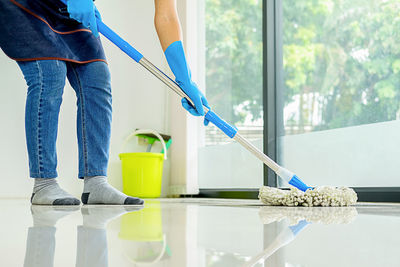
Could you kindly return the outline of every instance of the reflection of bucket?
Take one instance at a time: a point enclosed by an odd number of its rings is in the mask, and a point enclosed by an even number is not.
[[[123,192],[128,195],[147,198],[160,197],[161,192],[163,161],[166,157],[166,153],[150,153],[146,152],[144,153],[123,153],[119,154],[122,164]],[[133,133],[125,140],[125,145],[135,134],[151,133],[157,136],[164,147],[164,151],[166,151],[166,146],[164,140],[158,133],[153,130],[138,130]]]
[[[162,241],[163,239],[162,222],[160,202],[156,201],[146,200],[145,206],[142,210],[129,213],[125,214],[121,217],[121,230],[119,234],[119,238],[127,240],[138,241]]]
[[[160,261],[165,257],[172,255],[166,243],[166,237],[162,230],[162,216],[161,212],[160,201],[154,200],[148,200],[145,202],[145,206],[142,210],[124,214],[121,218],[121,228],[118,237],[130,243],[124,243],[124,255],[129,261],[135,264],[141,264],[146,265],[153,264]]]

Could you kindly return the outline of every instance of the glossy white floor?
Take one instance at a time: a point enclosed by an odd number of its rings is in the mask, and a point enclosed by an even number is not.
[[[85,206],[74,208],[31,207],[28,200],[2,199],[0,203],[1,220],[0,235],[0,266],[97,266],[171,266],[175,267],[186,266],[196,267],[215,266],[272,266],[276,267],[303,266],[400,266],[400,205],[363,203],[351,208],[286,208],[260,206],[258,201],[241,200],[189,199],[173,199],[147,200],[144,209],[114,207],[110,206]]]

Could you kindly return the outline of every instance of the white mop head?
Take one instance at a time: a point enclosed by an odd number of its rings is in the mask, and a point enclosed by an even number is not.
[[[306,207],[321,206],[325,207],[330,206],[347,206],[354,205],[357,201],[357,195],[353,189],[345,187],[338,187],[324,186],[316,187],[313,189],[309,189],[305,192],[299,190],[295,188],[291,188],[291,190],[284,190],[272,187],[264,186],[259,190],[259,198],[264,204],[272,206],[304,206]]]

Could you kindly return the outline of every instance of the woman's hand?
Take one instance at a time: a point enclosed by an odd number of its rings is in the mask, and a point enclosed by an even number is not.
[[[191,77],[191,73],[189,68],[187,64],[182,42],[181,40],[171,43],[165,51],[165,55],[168,63],[171,69],[175,76],[175,80],[182,89],[191,100],[195,106],[192,106],[184,97],[182,100],[182,104],[185,109],[195,116],[205,116],[203,105],[210,109],[206,98],[198,88],[196,84],[192,81]],[[208,125],[208,121],[206,119],[203,124]]]
[[[204,110],[203,106],[207,107],[210,111],[210,108],[208,102],[206,98],[198,88],[196,84],[195,83],[191,81],[187,84],[181,83],[178,80],[177,82],[183,90],[189,97],[193,102],[195,106],[192,105],[186,98],[182,98],[181,102],[183,107],[191,114],[195,116],[204,116]],[[209,123],[209,121],[208,120],[204,119],[204,124],[206,127]]]
[[[95,38],[99,36],[97,25],[96,18],[101,19],[100,13],[99,13],[92,0],[67,0],[67,9],[69,13],[71,18],[79,22],[84,26],[90,29],[95,36]]]

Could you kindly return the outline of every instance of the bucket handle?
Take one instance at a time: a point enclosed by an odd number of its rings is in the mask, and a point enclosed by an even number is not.
[[[127,137],[124,141],[122,146],[121,151],[124,151],[128,142],[132,138],[136,136],[138,134],[149,134],[149,133],[153,134],[158,137],[158,138],[162,144],[164,151],[164,160],[167,160],[167,155],[166,151],[167,151],[165,142],[161,135],[156,131],[152,129],[139,129],[137,130],[136,130]]]

